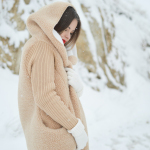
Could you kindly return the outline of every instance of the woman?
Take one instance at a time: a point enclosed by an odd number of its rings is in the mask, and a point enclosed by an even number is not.
[[[77,57],[75,43],[79,35],[81,25],[79,17],[77,14],[73,5],[66,2],[55,2],[46,6],[45,6],[35,13],[31,14],[27,20],[27,26],[28,30],[32,36],[26,43],[23,48],[19,74],[18,97],[18,103],[20,118],[26,140],[28,150],[71,150],[82,149],[87,150],[89,149],[88,138],[87,134],[88,134],[85,116],[79,98],[82,94],[83,90],[83,86],[78,76],[72,68],[77,62]]]

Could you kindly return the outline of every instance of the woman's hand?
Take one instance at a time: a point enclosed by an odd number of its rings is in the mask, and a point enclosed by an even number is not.
[[[83,149],[86,145],[88,141],[88,137],[86,131],[85,133],[85,128],[80,119],[78,118],[77,117],[78,121],[78,122],[75,126],[75,127],[70,130],[66,130],[69,132],[67,133],[71,133],[74,137],[77,145],[77,150],[79,150]]]
[[[83,92],[83,85],[78,75],[73,69],[69,68],[65,68],[65,69],[67,73],[68,80],[68,84],[70,84],[75,90],[79,98],[82,94]]]

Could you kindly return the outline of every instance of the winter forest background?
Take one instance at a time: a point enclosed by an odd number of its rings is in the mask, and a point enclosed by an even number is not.
[[[77,43],[79,61],[75,68],[84,83],[84,93],[80,99],[84,109],[87,121],[89,136],[89,140],[90,150],[150,150],[150,1],[148,0],[67,0],[70,2],[76,7],[82,22],[82,31]],[[18,78],[21,52],[24,44],[30,37],[25,24],[27,19],[30,14],[36,11],[43,6],[54,1],[50,0],[0,0],[0,150],[27,150],[26,144],[19,117],[17,96],[18,84]]]

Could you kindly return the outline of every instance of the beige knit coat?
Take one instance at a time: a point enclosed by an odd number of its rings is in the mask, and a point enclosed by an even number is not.
[[[58,22],[64,12],[68,6],[72,6],[72,4],[65,2],[56,2],[49,5],[45,6],[38,11],[30,15],[27,21],[27,26],[28,30],[32,36],[25,44],[23,48],[21,59],[19,75],[18,94],[18,103],[20,119],[24,133],[28,150],[76,150],[76,143],[74,137],[66,131],[73,128],[78,122],[77,118],[80,118],[85,127],[86,132],[88,134],[85,116],[81,103],[74,89],[71,85],[68,85],[67,74],[64,67],[72,68],[77,62],[77,57],[73,55],[68,57],[67,54],[66,49],[63,44],[58,41],[53,34],[54,27]],[[88,150],[89,148],[88,142],[84,150]]]

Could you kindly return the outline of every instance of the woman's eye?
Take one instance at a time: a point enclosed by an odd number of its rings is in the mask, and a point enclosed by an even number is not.
[[[71,37],[73,34],[74,33],[70,33]]]

